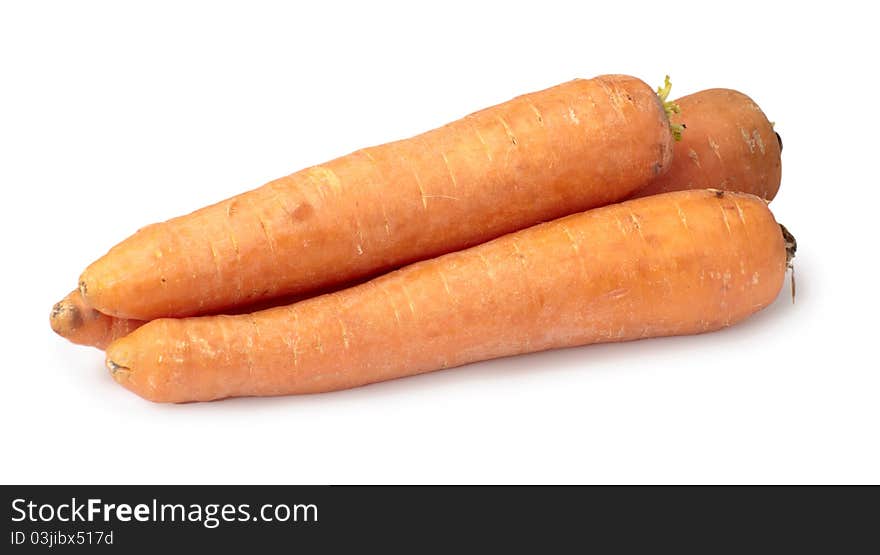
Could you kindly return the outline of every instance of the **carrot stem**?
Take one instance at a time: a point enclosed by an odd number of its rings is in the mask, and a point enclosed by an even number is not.
[[[657,94],[661,101],[668,119],[674,114],[679,114],[681,111],[677,103],[668,99],[672,87],[669,75],[666,74],[663,85],[657,88]],[[682,133],[686,127],[684,124],[673,124],[670,119],[670,129],[675,141],[681,141]]]

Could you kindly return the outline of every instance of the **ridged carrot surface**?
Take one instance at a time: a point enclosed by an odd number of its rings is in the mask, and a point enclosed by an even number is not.
[[[417,263],[355,287],[281,307],[246,315],[155,320],[109,346],[106,361],[117,382],[149,400],[168,402],[203,401],[235,396],[274,395],[331,391],[465,364],[470,362],[554,348],[711,331],[733,324],[768,305],[779,293],[790,255],[782,231],[763,200],[751,195],[713,191],[687,191],[654,196],[596,209],[525,229],[469,249]]]
[[[752,99],[741,93],[727,89],[707,89],[682,98],[673,103],[678,106],[685,106],[683,114],[672,117],[677,122],[687,121],[690,127],[683,132],[685,140],[675,143],[673,161],[669,171],[653,180],[646,188],[632,196],[638,197],[670,191],[694,188],[716,188],[753,193],[771,200],[779,188],[781,139],[776,141],[780,148],[767,149],[767,145],[773,143],[774,132],[770,123]],[[104,348],[110,341],[127,333],[140,325],[142,321],[128,320],[117,324],[112,317],[79,318],[75,329],[69,325],[72,312],[64,310],[57,311],[57,305],[53,310],[53,330],[75,342]],[[68,317],[67,324],[55,320],[55,314]],[[88,313],[80,299],[80,312]],[[752,129],[747,139],[742,129]],[[220,311],[227,311],[228,307],[220,307]],[[278,301],[277,305],[289,303]]]
[[[640,197],[677,190],[712,188],[750,193],[771,200],[775,197],[781,182],[781,139],[760,107],[745,94],[729,89],[709,89],[675,100],[680,112],[671,116],[673,124],[684,126],[680,141],[675,144],[672,165],[669,171],[655,178],[644,188],[635,193],[632,197]]]
[[[89,305],[108,315],[139,319],[200,314],[289,294],[298,294],[380,272],[396,266],[474,245],[516,229],[625,198],[669,167],[672,150],[670,127],[662,102],[648,85],[633,77],[614,75],[570,82],[516,98],[415,137],[365,149],[271,182],[264,186],[178,218],[145,227],[88,267],[80,278],[80,290]]]

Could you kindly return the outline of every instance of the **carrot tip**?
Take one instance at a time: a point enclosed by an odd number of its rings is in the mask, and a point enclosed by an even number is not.
[[[62,332],[63,328],[61,319],[64,308],[63,303],[59,302],[54,305],[50,313],[50,326],[54,332],[60,335]]]
[[[56,303],[53,307],[50,313],[50,325],[53,330],[60,335],[65,336],[78,328],[82,323],[82,315],[77,306],[65,300]]]
[[[127,378],[131,372],[130,368],[120,365],[109,359],[106,361],[106,365],[114,379],[115,378],[118,382],[120,378]]]
[[[50,315],[50,321],[55,322],[65,309],[64,301],[59,301],[53,305]]]

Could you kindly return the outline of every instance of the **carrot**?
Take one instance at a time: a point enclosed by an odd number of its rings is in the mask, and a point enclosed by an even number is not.
[[[749,97],[737,91],[726,89],[709,89],[676,100],[673,105],[684,106],[684,116],[673,116],[675,123],[688,122],[688,129],[682,142],[675,143],[673,161],[669,171],[657,178],[645,188],[634,194],[634,198],[675,190],[699,188],[721,188],[760,195],[769,200],[775,196],[781,177],[781,140],[759,108]],[[109,341],[104,340],[103,329],[108,328],[124,333],[135,328],[126,323],[113,324],[113,317],[103,316],[102,318],[84,319],[75,331],[79,336],[70,339],[74,342],[104,348]],[[744,140],[742,130],[752,128],[752,144]],[[60,326],[57,330],[62,336],[70,326]],[[89,343],[90,336],[100,340],[103,344]],[[773,135],[779,148],[766,149],[768,144],[774,145]],[[664,101],[668,90],[660,89],[660,96]],[[229,311],[227,307],[221,307],[226,312],[236,313],[242,310]],[[267,304],[289,304],[282,301]]]
[[[792,250],[763,200],[751,195],[700,190],[670,193],[613,205],[538,225],[472,248],[411,265],[355,287],[291,305],[245,315],[155,320],[108,346],[106,363],[116,381],[146,399],[163,402],[205,401],[235,396],[275,395],[332,391],[508,355],[580,345],[705,332],[728,326],[765,307],[778,295]]]
[[[668,169],[673,143],[665,107],[648,85],[633,77],[614,75],[570,82],[516,98],[415,137],[365,149],[276,180],[261,187],[181,217],[143,228],[87,268],[80,278],[80,289],[88,304],[109,315],[140,319],[201,314],[288,294],[302,293],[473,245],[532,224],[620,200]]]
[[[657,178],[645,188],[634,194],[634,198],[675,190],[699,188],[721,188],[757,194],[769,200],[773,198],[779,186],[781,141],[776,133],[778,148],[767,149],[767,144],[773,145],[774,132],[770,123],[755,103],[746,95],[730,89],[709,89],[679,99],[671,105],[684,106],[684,115],[672,117],[677,124],[687,120],[689,127],[683,141],[675,144],[673,160],[669,171]],[[112,317],[106,317],[83,320],[77,338],[71,338],[75,343],[88,344],[88,337],[103,338],[101,330],[108,326],[121,331],[134,328],[127,324],[112,324]],[[751,128],[753,144],[744,142],[742,130]],[[658,91],[662,100],[667,98],[669,81],[666,86]],[[219,307],[220,311],[235,313],[250,309],[229,310],[229,307]],[[278,305],[287,303],[282,300],[266,304]],[[103,349],[106,343],[93,345]],[[92,335],[88,327],[97,328]]]
[[[114,340],[124,336],[147,322],[143,320],[119,318],[107,315],[89,306],[82,297],[79,291],[75,290],[53,306],[50,315],[50,325],[57,334],[76,344],[104,349]],[[271,299],[245,306],[231,308],[217,313],[230,314],[242,314],[294,303],[321,294],[329,293],[361,283],[365,280],[356,280],[341,285],[325,288],[309,295],[290,295]]]
[[[116,339],[124,336],[146,323],[145,321],[111,317],[96,310],[85,303],[77,289],[53,306],[50,316],[50,325],[56,333],[76,344],[91,346],[103,349]]]
[[[714,188],[751,193],[771,201],[779,189],[781,178],[781,159],[782,141],[758,105],[749,97],[737,91],[728,89],[709,89],[675,100],[681,112],[672,115],[671,121],[686,128],[679,142],[675,144],[672,165],[668,172],[654,179],[650,184],[632,196],[640,197],[676,190]]]

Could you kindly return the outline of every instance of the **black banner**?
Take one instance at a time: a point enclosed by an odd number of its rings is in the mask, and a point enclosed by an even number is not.
[[[541,553],[603,547],[603,552],[643,552],[644,548],[694,549],[706,553],[730,549],[789,552],[795,544],[844,553],[858,553],[878,520],[878,488],[642,487],[468,487],[248,486],[3,486],[4,553],[90,551],[123,552],[135,549],[184,548],[269,550],[291,548],[322,552],[400,548],[413,552],[441,548],[469,552],[478,547],[494,549],[502,547],[531,548]]]

